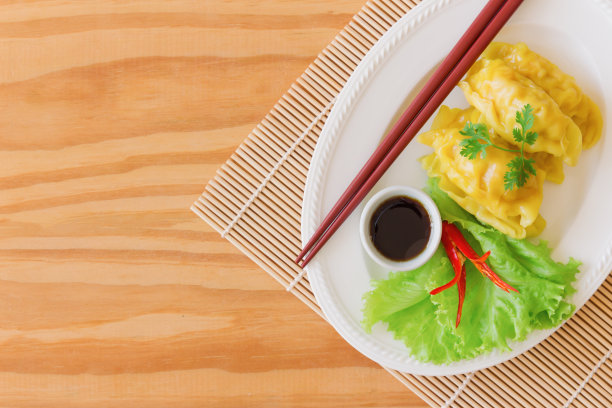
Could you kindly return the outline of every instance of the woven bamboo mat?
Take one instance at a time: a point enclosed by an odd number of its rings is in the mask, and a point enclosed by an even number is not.
[[[219,171],[191,209],[266,271],[288,290],[324,318],[311,289],[307,276],[292,261],[300,251],[300,216],[302,199],[309,163],[322,127],[335,98],[363,56],[391,25],[419,2],[405,0],[374,0],[367,4],[297,80]],[[432,406],[441,407],[612,407],[612,362],[609,358],[612,351],[612,277],[610,276],[589,302],[566,324],[547,340],[521,356],[494,367],[465,375],[442,377],[417,376],[386,369],[395,377]]]

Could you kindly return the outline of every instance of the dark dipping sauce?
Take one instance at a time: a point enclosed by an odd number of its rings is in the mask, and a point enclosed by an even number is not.
[[[374,212],[370,221],[370,236],[375,247],[382,255],[394,261],[406,261],[416,257],[426,248],[431,232],[431,222],[428,214],[423,205],[417,200],[404,196],[397,196],[384,201]]]

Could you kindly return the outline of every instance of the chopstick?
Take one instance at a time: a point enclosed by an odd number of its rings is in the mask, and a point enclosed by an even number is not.
[[[524,0],[508,0],[504,1],[490,0],[480,13],[410,105],[354,179],[300,253],[295,261],[299,265],[303,258],[302,267],[306,266],[366,195],[448,95]]]

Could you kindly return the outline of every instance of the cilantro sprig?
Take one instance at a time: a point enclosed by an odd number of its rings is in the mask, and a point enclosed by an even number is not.
[[[461,149],[460,154],[468,159],[472,160],[479,156],[483,159],[486,158],[486,148],[492,147],[505,151],[520,154],[511,160],[507,165],[509,169],[504,176],[504,186],[505,190],[512,190],[514,187],[519,188],[525,185],[530,175],[536,175],[536,170],[534,166],[535,160],[530,158],[526,158],[524,152],[525,144],[533,145],[537,139],[538,135],[536,132],[530,131],[534,122],[533,108],[527,103],[521,110],[516,112],[515,122],[520,126],[513,129],[513,137],[516,142],[520,143],[521,149],[509,149],[495,144],[491,139],[487,126],[482,123],[474,124],[469,121],[459,133],[468,137],[460,142]]]

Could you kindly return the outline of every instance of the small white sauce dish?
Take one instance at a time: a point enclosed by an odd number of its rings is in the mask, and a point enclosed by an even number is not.
[[[416,269],[424,264],[430,259],[437,249],[441,239],[442,226],[441,217],[438,209],[431,197],[421,190],[407,186],[391,186],[380,191],[370,198],[366,204],[361,214],[360,223],[360,237],[362,245],[368,255],[375,263],[389,271],[404,271]],[[382,203],[394,197],[403,196],[420,202],[429,216],[431,229],[428,241],[423,251],[413,258],[403,261],[396,261],[388,258],[381,254],[374,245],[370,232],[371,219],[374,213]]]

